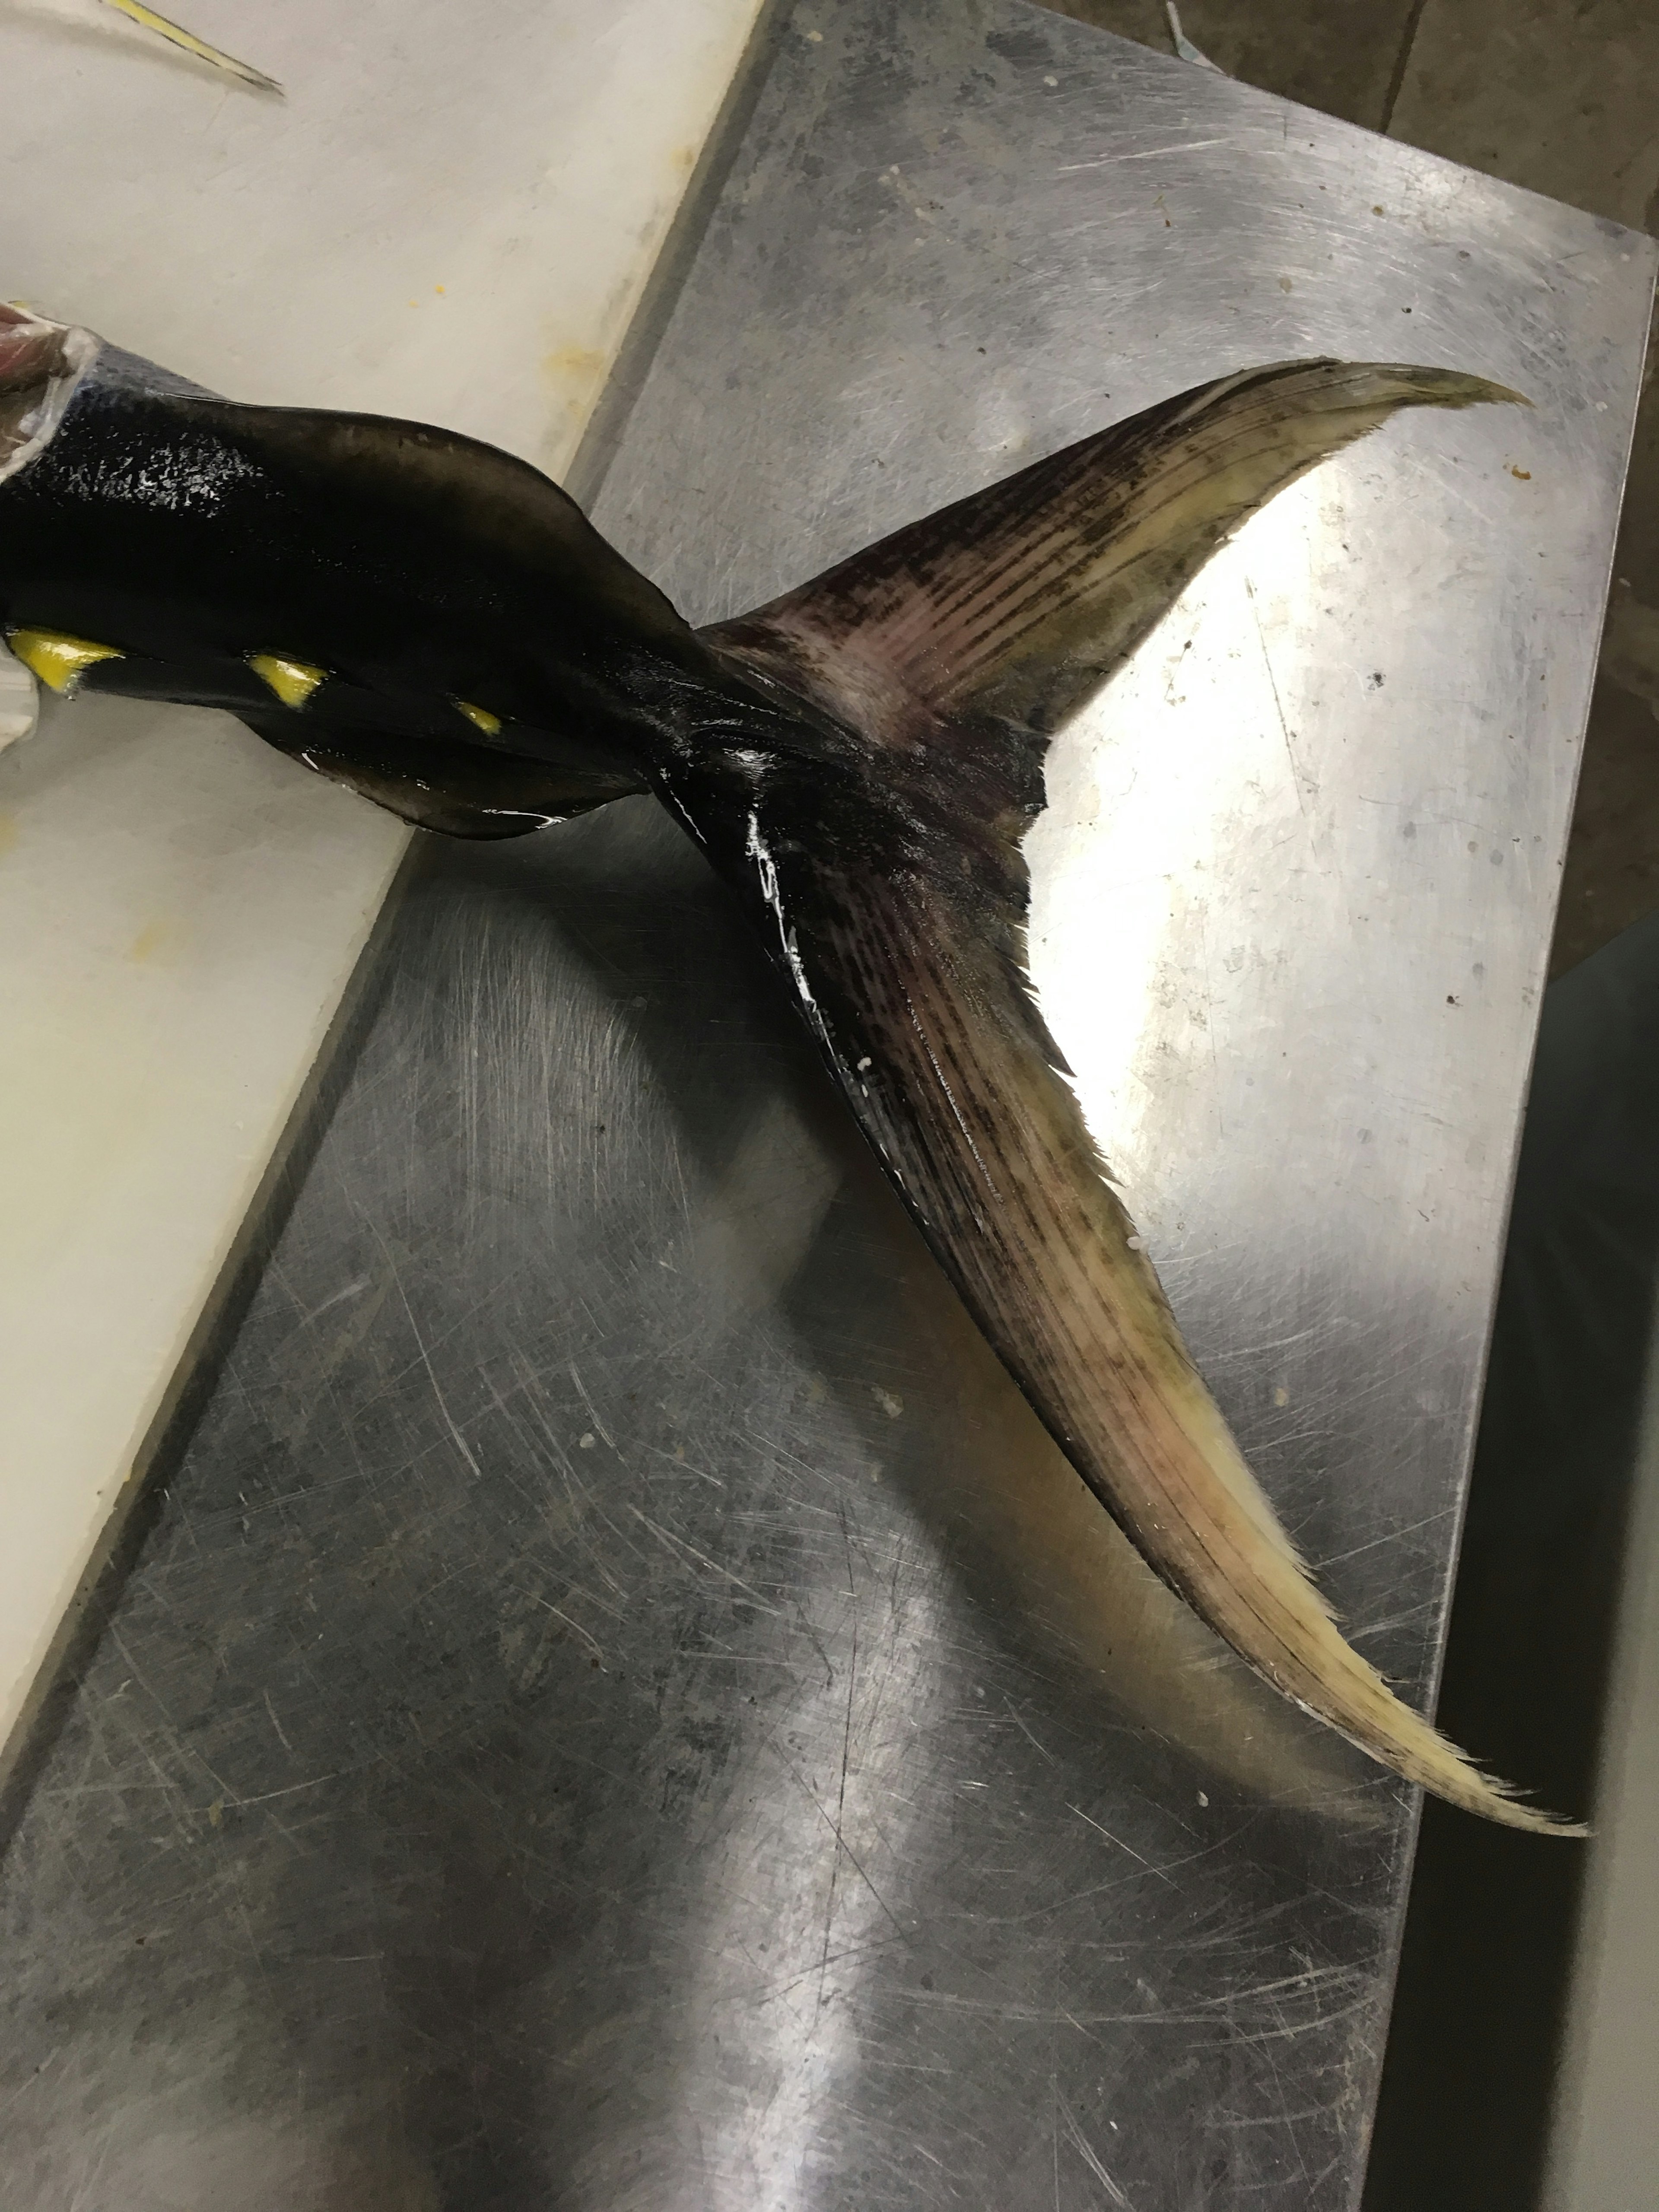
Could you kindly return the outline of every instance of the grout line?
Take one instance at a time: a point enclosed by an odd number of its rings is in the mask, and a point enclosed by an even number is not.
[[[1412,53],[1428,0],[1414,0],[1406,25],[1386,95],[1379,131],[1385,136],[1389,134],[1396,106],[1402,90]]]

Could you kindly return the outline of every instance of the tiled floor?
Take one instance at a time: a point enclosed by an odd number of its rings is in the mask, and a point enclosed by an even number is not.
[[[1659,403],[1651,352],[1551,965],[1571,981],[1550,994],[1536,1086],[1554,1105],[1529,1121],[1442,1703],[1442,1720],[1504,1771],[1527,1773],[1561,1805],[1585,1803],[1608,1678],[1659,1682],[1659,1605],[1639,1637],[1632,1626],[1639,1563],[1623,1531],[1659,1528],[1659,1419],[1650,1401],[1646,1461],[1638,1449],[1659,1242],[1647,1133],[1659,1092],[1645,1060],[1659,1048],[1659,934],[1631,929],[1659,908]],[[1653,1933],[1659,1881],[1651,1826],[1621,1820],[1602,1858],[1500,1833],[1431,1807],[1425,1819],[1364,2212],[1650,2212],[1659,2203],[1656,2100],[1630,2094],[1632,2081],[1656,2079]],[[1184,0],[1185,36],[1231,75],[1551,197],[1659,234],[1659,0]],[[1164,0],[1047,0],[1062,12],[1169,52]],[[1595,1899],[1614,1893],[1623,1920],[1601,1953],[1578,1912],[1587,1864]],[[1626,1723],[1626,1806],[1639,1752],[1659,1790],[1659,1725]],[[1589,2057],[1582,2073],[1559,2074],[1569,2009]]]

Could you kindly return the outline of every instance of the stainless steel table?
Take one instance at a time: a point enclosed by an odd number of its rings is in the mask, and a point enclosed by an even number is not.
[[[43,1741],[6,1863],[3,2085],[9,2200],[37,2208],[642,2208],[1337,2209],[1358,2194],[1413,1831],[1410,1796],[1262,1690],[1142,1571],[1058,1457],[963,1316],[820,1079],[806,1044],[702,863],[642,801],[519,847],[426,849],[386,942],[284,1224],[140,1553]],[[1630,234],[1031,9],[966,0],[818,0],[777,22],[723,189],[587,476],[600,524],[701,618],[750,603],[912,515],[1181,385],[1243,364],[1316,350],[1455,363],[1522,386],[1537,407],[1400,421],[1254,522],[1056,754],[1038,846],[1038,979],[1203,1364],[1361,1645],[1419,1696],[1434,1675],[1520,1106],[1642,350],[1653,250]]]

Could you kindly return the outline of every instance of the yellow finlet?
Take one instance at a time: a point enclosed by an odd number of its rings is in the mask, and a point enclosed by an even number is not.
[[[484,708],[467,701],[456,697],[452,701],[458,709],[487,735],[492,737],[499,733],[502,726],[501,718]]]
[[[106,3],[131,20],[182,50],[257,88],[282,93],[283,88],[275,79],[207,43],[196,35],[137,0],[106,0]]]
[[[249,653],[246,664],[268,686],[283,704],[295,710],[304,707],[314,691],[327,678],[327,671],[291,658],[271,653]]]
[[[67,696],[86,669],[104,659],[124,657],[121,649],[53,631],[24,628],[7,632],[7,641],[13,654],[52,691]]]

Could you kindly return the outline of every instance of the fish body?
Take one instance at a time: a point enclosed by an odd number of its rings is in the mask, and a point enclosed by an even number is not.
[[[1026,977],[1024,836],[1042,809],[1047,742],[1138,645],[1216,549],[1273,493],[1404,406],[1514,401],[1503,387],[1445,370],[1321,360],[1270,365],[1178,395],[896,533],[760,610],[699,633],[532,467],[454,434],[382,418],[235,405],[167,377],[68,327],[0,309],[0,620],[14,653],[50,684],[223,707],[283,750],[428,829],[483,838],[524,834],[632,792],[653,792],[741,899],[844,1098],[969,1310],[1079,1474],[1161,1575],[1263,1676],[1384,1765],[1459,1804],[1516,1826],[1563,1831],[1448,1745],[1346,1642],[1204,1385],[1085,1125]]]

